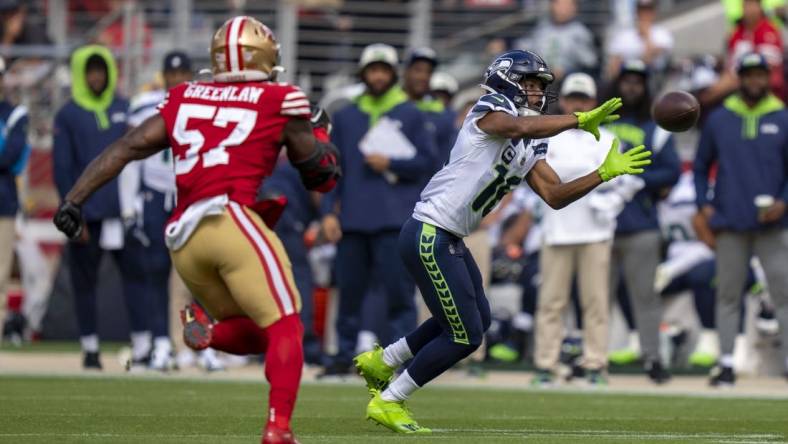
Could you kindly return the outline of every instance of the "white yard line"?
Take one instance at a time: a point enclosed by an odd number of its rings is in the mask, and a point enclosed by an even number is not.
[[[430,385],[430,389],[466,389],[471,390],[481,388],[493,390],[540,392],[545,394],[554,393],[589,394],[595,395],[608,393],[621,395],[654,396],[754,399],[788,399],[788,382],[782,378],[766,378],[742,377],[733,389],[721,390],[708,387],[706,376],[676,376],[670,383],[660,386],[652,385],[644,375],[610,375],[610,386],[601,389],[571,384],[565,384],[549,389],[535,389],[530,387],[531,372],[493,371],[486,373],[483,378],[470,377],[463,371],[450,371]],[[167,374],[153,373],[127,373],[110,353],[104,358],[105,372],[82,372],[79,353],[26,353],[0,352],[0,376],[72,377],[102,379],[137,379],[202,382],[251,383],[264,383],[263,373],[259,367],[232,368],[226,371],[207,374],[197,369],[187,369]],[[304,368],[303,384],[334,384],[363,386],[362,378],[354,376],[340,380],[322,381],[316,379],[319,368]]]

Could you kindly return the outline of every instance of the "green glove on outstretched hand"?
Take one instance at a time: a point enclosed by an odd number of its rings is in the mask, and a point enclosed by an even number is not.
[[[633,148],[623,153],[619,152],[619,139],[614,139],[611,147],[604,161],[597,171],[602,180],[606,182],[618,176],[626,174],[640,174],[644,172],[643,166],[651,164],[650,156],[652,155],[651,151],[644,151],[646,146],[642,145]]]
[[[609,100],[600,106],[588,112],[575,112],[574,114],[578,120],[578,128],[593,134],[596,140],[600,140],[599,126],[603,124],[607,124],[619,119],[620,115],[612,114],[622,106],[622,99],[617,97]]]

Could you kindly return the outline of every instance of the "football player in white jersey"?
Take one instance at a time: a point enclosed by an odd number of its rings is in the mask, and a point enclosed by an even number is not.
[[[552,96],[544,90],[555,78],[543,59],[532,52],[516,50],[501,54],[486,70],[482,87],[489,93],[482,96],[466,117],[447,164],[433,177],[424,190],[411,218],[403,226],[399,241],[400,254],[407,269],[415,279],[432,317],[407,336],[383,349],[379,347],[357,356],[354,362],[367,383],[372,397],[367,408],[367,417],[398,433],[430,433],[429,429],[417,425],[403,404],[410,394],[454,365],[478,347],[490,322],[490,309],[483,290],[479,269],[461,239],[477,228],[482,218],[492,210],[505,195],[524,180],[551,208],[561,208],[581,197],[603,182],[623,174],[639,174],[649,162],[650,153],[641,145],[621,154],[615,141],[600,169],[565,184],[544,160],[548,138],[568,129],[579,128],[591,133],[599,140],[598,126],[619,118],[614,113],[621,105],[621,98],[612,99],[592,111],[570,115],[542,116]],[[392,381],[395,369],[412,359],[408,368]]]

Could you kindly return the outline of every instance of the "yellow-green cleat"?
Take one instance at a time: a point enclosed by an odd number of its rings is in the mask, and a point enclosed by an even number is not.
[[[695,352],[690,355],[688,362],[692,365],[700,367],[705,367],[710,368],[714,366],[718,360],[718,356],[713,353],[699,352]]]
[[[623,349],[619,350],[615,350],[609,353],[608,358],[610,363],[616,365],[626,365],[635,363],[640,357],[639,353],[637,351],[630,349]]]
[[[393,376],[395,369],[388,366],[383,359],[383,348],[376,344],[373,350],[359,354],[353,360],[355,366],[358,372],[365,380],[368,389],[372,389],[383,390],[387,387]]]
[[[370,389],[369,391],[372,397],[367,407],[367,419],[371,420],[397,433],[408,434],[426,434],[431,433],[430,429],[419,426],[417,422],[411,417],[411,413],[404,404],[404,402],[395,402],[383,400],[380,391],[375,389]]]

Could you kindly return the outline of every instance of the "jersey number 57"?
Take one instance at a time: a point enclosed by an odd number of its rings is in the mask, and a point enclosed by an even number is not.
[[[256,125],[257,111],[234,107],[220,107],[198,104],[182,104],[179,108],[173,130],[173,137],[178,144],[190,146],[183,155],[175,156],[175,175],[188,174],[197,164],[201,159],[203,168],[209,168],[215,166],[229,163],[229,156],[226,149],[243,144],[252,132]],[[212,125],[219,128],[226,128],[231,122],[236,124],[235,128],[216,146],[203,150],[205,139],[204,133],[196,129],[187,129],[187,124],[192,119],[212,120]]]

